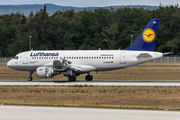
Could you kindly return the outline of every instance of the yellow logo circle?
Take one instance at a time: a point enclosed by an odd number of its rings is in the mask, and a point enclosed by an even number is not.
[[[142,35],[142,36],[144,40],[144,41],[148,42],[152,42],[155,38],[156,35],[153,29],[148,28],[146,29],[145,29]]]

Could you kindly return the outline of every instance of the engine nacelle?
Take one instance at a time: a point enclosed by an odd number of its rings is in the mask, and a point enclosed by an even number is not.
[[[55,76],[53,75],[57,75],[62,73],[58,71],[54,68],[52,67],[39,67],[36,69],[36,73],[38,77],[43,78],[51,78]]]

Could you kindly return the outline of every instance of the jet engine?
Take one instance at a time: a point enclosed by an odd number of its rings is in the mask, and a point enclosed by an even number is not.
[[[36,73],[38,77],[43,78],[50,78],[54,77],[54,75],[62,74],[61,73],[61,71],[59,71],[55,68],[51,67],[39,67],[36,69]]]

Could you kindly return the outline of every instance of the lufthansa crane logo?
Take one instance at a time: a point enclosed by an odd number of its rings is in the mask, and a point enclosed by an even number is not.
[[[142,35],[142,36],[144,40],[144,41],[148,42],[152,42],[155,38],[156,35],[153,29],[149,28],[145,29]]]

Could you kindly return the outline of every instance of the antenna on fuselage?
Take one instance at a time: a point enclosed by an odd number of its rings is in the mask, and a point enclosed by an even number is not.
[[[97,49],[100,50],[101,50],[101,48]]]
[[[30,50],[33,51],[33,48]]]

